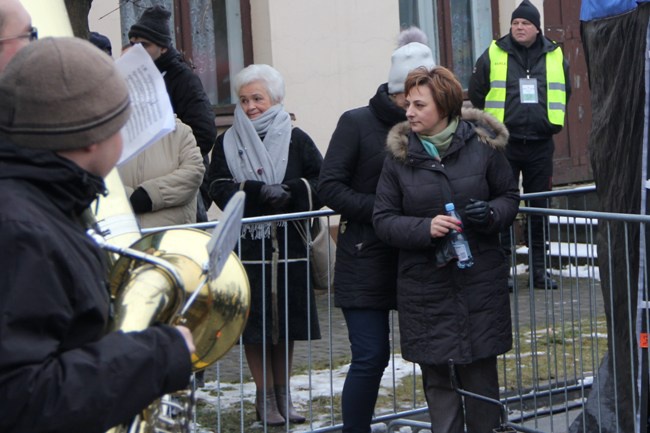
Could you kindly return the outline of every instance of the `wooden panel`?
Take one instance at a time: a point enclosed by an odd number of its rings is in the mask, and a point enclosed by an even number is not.
[[[568,106],[565,127],[555,138],[556,147],[554,157],[554,185],[560,185],[589,181],[593,180],[588,154],[588,140],[591,122],[590,90],[589,92],[587,70],[582,41],[580,35],[580,1],[545,0],[544,5],[544,34],[551,39],[561,44],[565,57],[569,62],[572,93]]]

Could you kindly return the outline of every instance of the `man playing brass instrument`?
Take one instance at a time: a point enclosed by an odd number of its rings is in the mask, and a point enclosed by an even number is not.
[[[106,332],[110,311],[104,254],[86,233],[79,216],[105,188],[103,179],[116,164],[122,149],[121,129],[130,115],[128,91],[111,59],[87,41],[74,38],[48,38],[25,44],[0,74],[0,432],[103,432],[115,425],[126,422],[160,396],[185,388],[191,375],[191,354],[195,349],[188,328],[158,325],[139,332]]]

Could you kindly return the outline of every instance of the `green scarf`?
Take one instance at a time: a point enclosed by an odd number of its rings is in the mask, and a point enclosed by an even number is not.
[[[428,136],[417,134],[417,135],[425,150],[432,158],[440,160],[442,155],[446,152],[450,145],[459,123],[459,118],[455,117],[444,130],[437,134],[432,136]]]

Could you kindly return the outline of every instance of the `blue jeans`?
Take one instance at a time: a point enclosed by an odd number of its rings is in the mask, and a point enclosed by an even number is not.
[[[342,398],[343,433],[370,433],[370,427],[381,379],[390,357],[389,329],[389,310],[342,309],[347,324],[352,356],[352,361],[343,387]]]

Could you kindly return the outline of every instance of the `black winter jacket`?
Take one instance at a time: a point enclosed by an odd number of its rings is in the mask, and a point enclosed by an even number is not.
[[[509,54],[506,88],[506,97],[504,121],[512,139],[545,140],[550,138],[561,130],[562,126],[551,124],[548,119],[547,108],[546,67],[545,54],[558,48],[558,44],[540,34],[534,44],[529,48],[524,47],[513,40],[509,34],[496,41],[497,45]],[[477,60],[469,85],[468,94],[473,105],[482,110],[485,106],[485,99],[490,89],[490,62],[488,48]],[[535,104],[520,104],[520,95],[519,78],[537,78],[539,102]],[[566,86],[567,106],[571,91],[571,86],[568,63],[565,58],[563,64]]]
[[[244,217],[249,217],[314,210],[322,207],[314,190],[322,162],[322,155],[309,135],[298,128],[292,128],[287,166],[283,183],[290,188],[291,198],[283,208],[274,208],[261,202],[260,191],[265,182],[254,180],[235,182],[226,160],[224,149],[224,133],[219,136],[213,150],[208,174],[210,196],[222,210],[234,194],[241,189],[246,193]],[[307,251],[304,243],[293,223],[289,222],[285,225],[278,223],[277,232],[279,254],[277,273],[279,329],[283,340],[285,327],[284,317],[288,316],[288,340],[321,339],[313,288],[307,277]],[[270,238],[257,238],[244,226],[245,237],[241,240],[240,257],[245,267],[251,287],[251,307],[245,330],[242,337],[245,344],[261,344],[264,340],[271,341],[272,333],[272,279],[273,275],[271,263],[273,243]],[[303,179],[309,181],[309,191]],[[309,202],[310,194],[312,198],[312,209]],[[285,301],[288,306],[288,313],[285,308]]]
[[[155,326],[141,332],[115,332],[105,335],[109,318],[109,295],[105,277],[104,254],[86,234],[78,219],[80,214],[104,188],[103,180],[79,168],[76,164],[49,151],[22,149],[0,139],[0,278],[0,431],[5,433],[18,432],[104,432],[112,426],[127,421],[159,396],[186,387],[191,371],[190,357],[181,334],[170,326]]]
[[[499,232],[509,226],[517,215],[519,196],[517,186],[502,150],[507,142],[507,132],[502,124],[478,109],[465,110],[449,148],[440,161],[431,158],[406,122],[394,127],[387,138],[392,157],[386,159],[378,186],[373,219],[378,236],[389,244],[399,248],[398,289],[398,308],[402,354],[405,359],[422,364],[444,365],[450,359],[463,364],[503,353],[510,349],[512,344],[509,294],[507,288],[508,265],[498,239]],[[435,250],[443,238],[431,239],[430,228],[432,217],[445,213],[444,207],[449,191],[462,219],[470,198],[488,201],[493,212],[492,219],[486,227],[477,227],[465,222],[464,227],[474,258],[474,267],[460,270],[453,261],[442,267],[436,267]]]
[[[171,47],[154,62],[163,76],[171,102],[172,108],[182,122],[190,126],[203,156],[207,155],[213,147],[216,137],[216,126],[214,122],[215,116],[210,102],[199,78],[184,61],[179,52]]]
[[[348,308],[387,309],[396,309],[396,286],[397,250],[378,239],[372,224],[372,215],[375,199],[375,191],[386,154],[385,142],[390,128],[406,119],[404,110],[393,103],[388,95],[386,82],[379,87],[367,106],[345,112],[341,117],[331,139],[319,178],[319,194],[323,203],[341,214],[337,243],[337,256],[334,280],[336,307]]]

